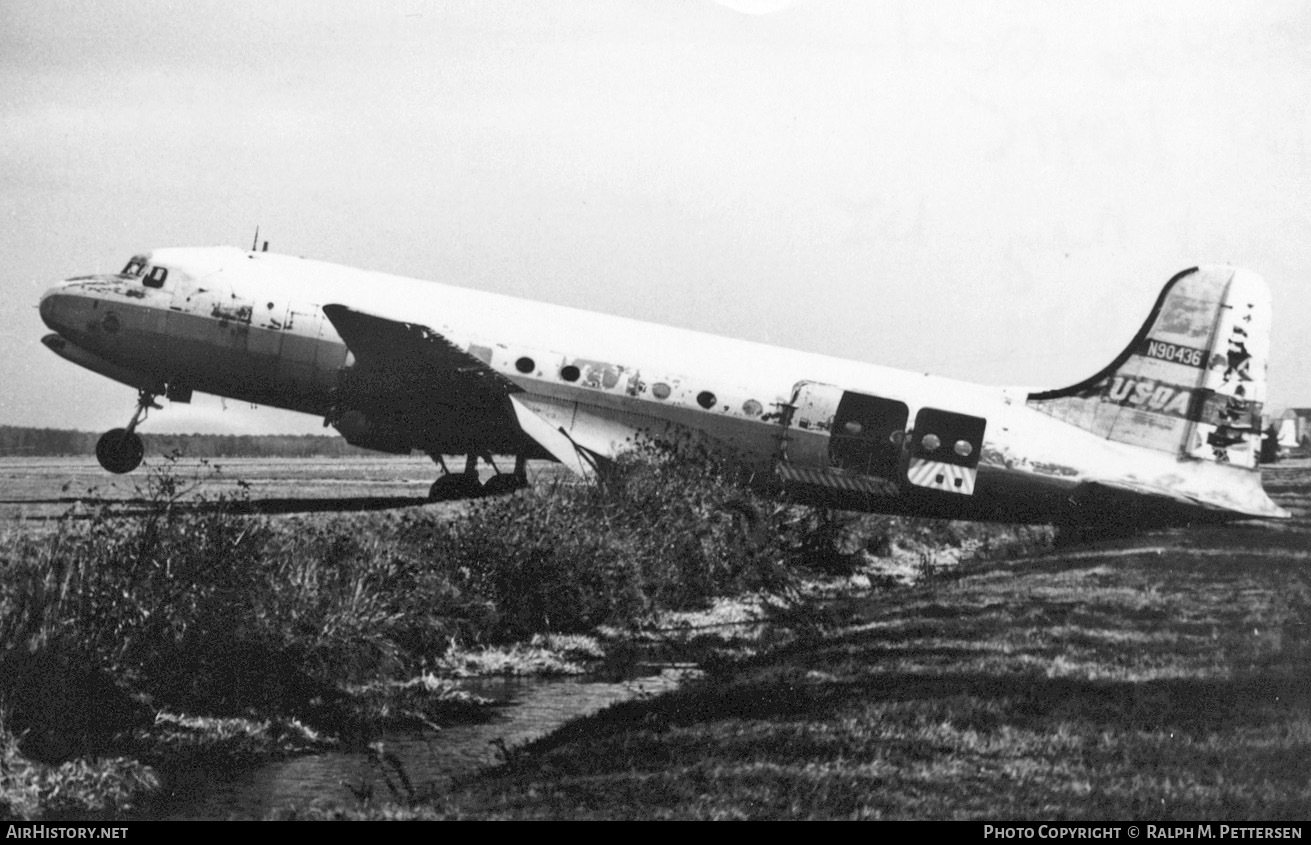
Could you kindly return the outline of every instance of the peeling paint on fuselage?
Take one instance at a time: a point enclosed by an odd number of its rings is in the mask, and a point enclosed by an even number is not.
[[[145,288],[136,277],[97,277],[70,281],[56,291],[69,303],[69,313],[94,313],[112,307],[103,318],[86,318],[84,331],[70,330],[68,324],[78,325],[74,319],[55,329],[86,351],[169,383],[254,403],[316,413],[326,406],[325,394],[336,382],[338,368],[346,356],[345,346],[328,325],[323,331],[317,321],[306,321],[314,336],[302,335],[304,350],[297,361],[282,361],[282,336],[292,333],[274,318],[264,325],[252,325],[253,305],[232,291],[212,284],[201,288],[187,283],[185,273],[174,272],[164,289]],[[316,366],[320,362],[337,362],[331,367]]]
[[[252,317],[252,308],[249,304],[239,305],[226,305],[215,303],[209,315],[222,321],[232,321],[249,324]]]
[[[428,328],[515,383],[576,432],[575,441],[606,454],[648,431],[682,432],[763,468],[772,467],[795,437],[820,438],[808,454],[824,455],[833,417],[792,422],[790,404],[796,384],[821,379],[846,390],[905,403],[912,421],[921,408],[936,408],[988,420],[973,496],[918,489],[905,495],[914,512],[932,512],[935,507],[974,518],[1025,519],[1049,517],[1072,489],[1089,479],[1107,475],[1160,484],[1180,473],[1174,456],[1112,442],[1030,408],[1004,389],[992,388],[459,288],[282,256],[229,249],[155,250],[149,261],[170,268],[169,288],[143,291],[139,280],[75,281],[55,291],[113,303],[123,327],[113,338],[74,331],[68,339],[99,355],[193,389],[314,414],[325,414],[348,351],[320,309],[332,302]],[[1186,488],[1206,494],[1227,481],[1211,467],[1186,476]],[[479,425],[506,428],[488,439],[501,439],[519,430],[510,412],[481,418]],[[253,321],[252,303],[267,303],[268,322]],[[520,372],[514,363],[525,357],[535,362],[531,373]],[[716,398],[710,410],[696,402],[703,392]],[[564,378],[571,365],[579,370],[577,383]],[[1163,409],[1173,397],[1160,396]]]

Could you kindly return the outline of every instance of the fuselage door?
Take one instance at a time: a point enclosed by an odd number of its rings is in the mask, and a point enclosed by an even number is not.
[[[907,478],[913,485],[960,495],[973,495],[986,424],[983,418],[927,407],[918,412],[912,434],[911,452]]]
[[[887,398],[847,391],[837,386],[813,382],[799,382],[784,415],[777,470],[783,481],[890,497],[897,494],[908,409],[905,403]]]
[[[791,401],[783,407],[779,440],[779,459],[788,464],[828,467],[828,434],[843,391],[835,385],[804,381],[795,385]]]
[[[838,406],[833,422],[829,448],[829,453],[832,464],[852,472],[887,479],[896,479],[899,475],[902,450],[908,416],[908,408],[905,403],[876,396],[844,391]]]

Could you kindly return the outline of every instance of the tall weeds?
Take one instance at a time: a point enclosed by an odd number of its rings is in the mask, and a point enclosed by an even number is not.
[[[448,519],[420,511],[397,524],[379,521],[363,532],[338,523],[297,523],[249,516],[245,496],[198,500],[169,464],[152,472],[144,485],[145,511],[107,508],[82,520],[67,519],[45,537],[15,532],[0,539],[0,711],[35,753],[55,758],[104,746],[113,733],[140,721],[150,705],[217,714],[323,715],[347,684],[417,673],[457,641],[509,641],[537,633],[585,631],[600,623],[627,624],[660,608],[687,606],[718,594],[781,583],[784,571],[777,550],[745,529],[768,506],[753,500],[720,471],[649,450],[619,462],[603,486],[568,484],[479,503],[464,516]]]
[[[755,497],[723,468],[712,462],[684,460],[651,446],[621,457],[599,485],[559,482],[549,490],[523,493],[506,500],[483,502],[447,531],[430,539],[431,557],[447,561],[462,587],[488,604],[486,636],[493,639],[517,639],[539,632],[579,632],[603,623],[624,624],[663,608],[681,608],[704,603],[714,596],[784,584],[786,578],[776,534],[758,525],[772,514],[771,504]]]
[[[615,462],[600,485],[561,482],[475,503],[460,516],[418,509],[397,520],[300,522],[250,516],[244,493],[215,500],[200,499],[169,463],[149,474],[143,490],[146,506],[130,513],[111,507],[40,536],[15,532],[0,538],[0,713],[30,753],[52,758],[104,748],[114,733],[138,723],[157,707],[220,715],[294,715],[312,721],[337,718],[343,689],[354,683],[417,675],[443,655],[452,642],[513,642],[540,633],[586,632],[601,624],[626,626],[661,610],[699,606],[720,595],[787,587],[791,563],[799,558],[839,570],[879,536],[900,530],[886,520],[870,524],[851,549],[834,551],[834,543],[853,545],[844,522],[777,505],[754,493],[727,469],[709,459],[687,460],[647,446]],[[905,529],[927,535],[936,530],[916,523]]]

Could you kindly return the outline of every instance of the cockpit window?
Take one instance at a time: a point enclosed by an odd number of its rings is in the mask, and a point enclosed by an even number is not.
[[[127,264],[122,271],[120,275],[136,276],[140,276],[144,271],[146,264],[145,259],[140,256],[134,256]]]
[[[147,287],[158,288],[162,287],[167,277],[168,272],[166,268],[160,267],[153,267],[143,280],[143,284]]]

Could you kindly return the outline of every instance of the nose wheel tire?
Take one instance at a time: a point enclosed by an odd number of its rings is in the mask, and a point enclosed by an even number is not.
[[[104,469],[115,474],[124,474],[129,473],[138,467],[142,461],[144,453],[144,446],[140,436],[123,428],[117,428],[104,433],[97,442],[96,451],[97,460]]]

